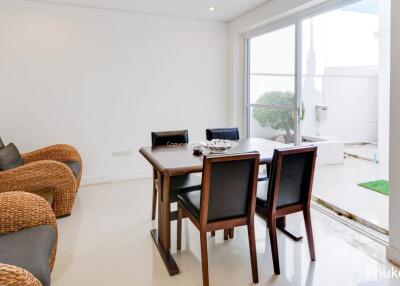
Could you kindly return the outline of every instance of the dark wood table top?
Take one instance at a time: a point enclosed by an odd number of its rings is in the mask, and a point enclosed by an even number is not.
[[[155,168],[162,173],[171,176],[197,172],[201,172],[203,168],[203,156],[197,156],[193,155],[193,145],[189,144],[187,145],[175,145],[151,147],[142,147],[139,151],[153,166]],[[285,144],[279,142],[258,138],[253,138],[249,139],[238,140],[238,145],[228,150],[226,154],[256,151],[260,153],[260,164],[267,164],[271,162],[274,150],[277,148],[282,148],[286,146]]]

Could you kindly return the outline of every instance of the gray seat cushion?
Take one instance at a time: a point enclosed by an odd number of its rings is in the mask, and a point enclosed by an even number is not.
[[[78,162],[71,160],[67,161],[62,162],[67,165],[71,170],[73,173],[75,178],[77,178],[80,172],[80,166]]]
[[[3,263],[17,266],[28,271],[38,279],[42,284],[44,286],[50,285],[50,272],[49,260],[55,237],[54,229],[49,225],[44,225],[25,229],[20,231],[2,235],[0,235],[0,263]]]
[[[16,146],[12,143],[11,143],[6,146],[0,149],[0,171],[6,171],[23,165],[24,163],[20,153]]]
[[[186,210],[190,212],[192,216],[198,219],[200,215],[200,207],[201,191],[193,191],[189,192],[180,194],[177,196],[178,202],[184,206]]]

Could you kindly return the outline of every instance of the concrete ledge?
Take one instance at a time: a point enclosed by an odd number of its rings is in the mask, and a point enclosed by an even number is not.
[[[386,229],[378,225],[364,219],[356,215],[336,206],[320,198],[319,198],[313,196],[312,200],[327,208],[335,212],[339,215],[355,221],[376,231],[385,235],[389,235],[389,231]]]

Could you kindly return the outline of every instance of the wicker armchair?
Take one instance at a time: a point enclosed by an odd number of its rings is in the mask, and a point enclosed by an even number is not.
[[[63,216],[71,214],[72,209],[74,202],[76,193],[80,184],[82,173],[82,160],[77,150],[71,146],[59,144],[46,147],[32,152],[21,154],[24,161],[24,165],[7,171],[0,172],[0,193],[12,191],[21,191],[33,193],[40,195],[46,190],[55,194],[49,201],[51,204],[54,212],[57,217]],[[78,163],[80,167],[79,173],[75,176],[70,168],[65,164],[61,162],[74,161]]]
[[[28,271],[18,267],[6,264],[1,264],[0,262],[0,285],[7,286],[42,286],[42,285],[38,279],[37,279],[29,272]]]
[[[55,238],[49,261],[50,270],[52,270],[54,265],[57,248],[57,236],[58,236],[56,220],[53,212],[48,203],[42,198],[33,194],[22,192],[8,192],[0,194],[0,234],[6,234],[37,226],[46,225],[51,225],[55,233]],[[11,265],[0,263],[0,285],[9,286],[23,285],[36,286],[43,285],[31,273],[24,269]]]

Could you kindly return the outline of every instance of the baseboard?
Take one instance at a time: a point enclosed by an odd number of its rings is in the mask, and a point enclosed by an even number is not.
[[[400,266],[400,250],[389,245],[386,249],[386,256],[388,260],[397,265]]]
[[[107,174],[95,176],[83,176],[81,185],[91,185],[95,184],[108,183],[122,181],[138,179],[151,178],[153,174],[149,171],[140,171],[138,172],[119,173],[111,174]]]

